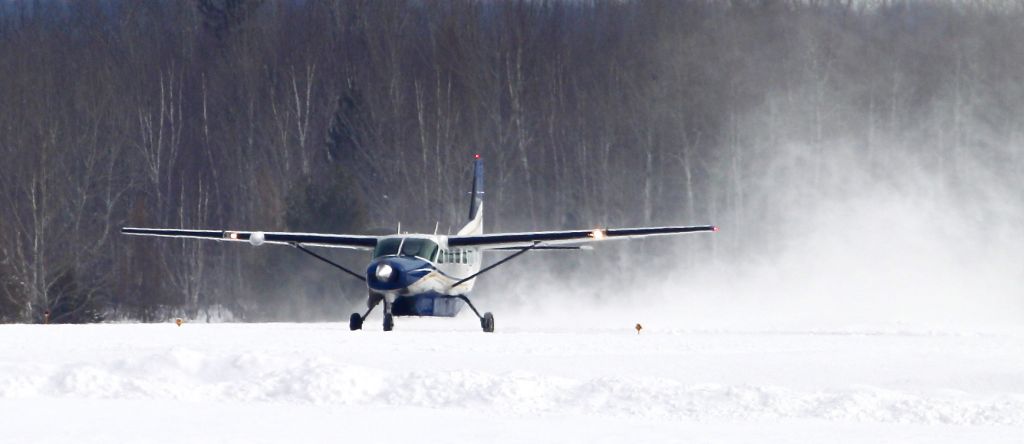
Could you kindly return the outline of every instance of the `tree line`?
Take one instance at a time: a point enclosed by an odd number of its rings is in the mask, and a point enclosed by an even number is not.
[[[796,207],[815,197],[814,190],[843,186],[841,158],[863,164],[877,181],[894,181],[909,165],[940,175],[951,190],[972,196],[978,173],[1007,178],[1005,185],[1019,191],[1024,127],[1024,4],[1018,2],[682,1],[273,1],[243,0],[149,1],[89,0],[73,2],[24,0],[0,3],[0,253],[0,322],[35,322],[48,310],[53,322],[89,322],[107,319],[161,320],[171,316],[246,319],[339,319],[364,297],[363,290],[290,249],[129,238],[117,233],[121,226],[183,227],[373,233],[402,231],[457,231],[465,216],[471,155],[482,154],[488,171],[485,210],[488,231],[714,222],[724,228],[720,236],[692,241],[680,262],[733,259],[755,244],[769,247],[793,215],[766,203],[774,193],[786,192]],[[597,269],[624,267],[619,249],[590,260]],[[358,270],[366,257],[331,251],[334,258]],[[678,243],[645,243],[644,252],[669,251]]]

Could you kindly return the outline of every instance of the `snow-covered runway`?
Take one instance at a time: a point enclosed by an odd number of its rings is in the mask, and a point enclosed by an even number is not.
[[[497,334],[481,334],[472,320],[400,319],[395,332],[385,333],[369,322],[365,331],[349,332],[344,324],[206,324],[12,325],[0,326],[0,441],[123,442],[335,442],[355,438],[361,442],[696,442],[1024,442],[1024,331],[957,332],[868,327],[836,329],[706,329],[676,330],[647,327],[639,336],[626,325],[619,329],[537,329],[498,324]]]

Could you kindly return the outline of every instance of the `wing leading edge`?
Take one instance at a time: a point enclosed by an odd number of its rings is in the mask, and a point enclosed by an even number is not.
[[[576,249],[582,244],[614,239],[629,239],[699,232],[710,232],[717,231],[717,227],[709,225],[703,226],[679,226],[582,230],[548,231],[452,236],[448,238],[448,247],[475,247],[487,250],[502,250],[517,249],[532,246],[536,249]],[[201,239],[234,242],[245,242],[255,245],[266,243],[287,245],[298,244],[309,246],[371,250],[376,246],[379,237],[359,235],[305,233],[210,230],[160,229],[126,227],[121,230],[123,234],[131,235]]]
[[[166,237],[190,238],[234,242],[246,242],[257,246],[264,243],[289,245],[298,244],[313,246],[367,250],[371,250],[377,245],[378,236],[370,236],[333,234],[270,232],[208,230],[160,229],[126,227],[121,230],[122,234],[132,235]]]
[[[702,226],[682,226],[577,230],[487,234],[467,236],[450,236],[447,244],[452,247],[477,247],[483,249],[503,249],[528,247],[535,244],[539,246],[572,245],[614,239],[628,239],[699,232],[712,232],[717,231],[717,227],[710,225]]]

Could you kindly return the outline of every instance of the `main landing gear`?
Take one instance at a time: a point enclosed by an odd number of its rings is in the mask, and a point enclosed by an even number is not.
[[[392,331],[394,327],[394,319],[391,310],[391,304],[384,298],[380,296],[371,296],[368,302],[369,308],[364,314],[356,313],[351,313],[349,325],[351,331],[362,330],[363,322],[376,306],[382,302],[384,303],[383,331]],[[494,332],[495,324],[493,313],[485,312],[482,316],[479,312],[468,298],[464,295],[448,296],[450,298],[455,298],[463,300],[473,311],[478,318],[483,331],[489,333]]]
[[[484,332],[490,333],[494,332],[494,317],[492,313],[488,312],[485,313],[481,316],[479,312],[468,298],[464,295],[451,296],[463,300],[473,311],[479,319],[481,327]]]
[[[480,320],[483,331],[489,333],[494,332],[494,318],[491,312],[486,312]]]
[[[355,313],[351,313],[349,326],[351,331],[361,330],[363,322],[366,318],[373,310],[377,305],[383,302],[384,306],[383,331],[392,331],[394,327],[394,318],[391,312],[391,305],[384,296],[376,295],[371,295],[368,301],[369,307],[365,314]]]

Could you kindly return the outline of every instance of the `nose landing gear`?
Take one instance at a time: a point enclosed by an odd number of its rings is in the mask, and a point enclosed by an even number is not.
[[[394,297],[389,295],[384,297],[384,307],[383,330],[386,331],[392,331],[394,326],[394,322],[393,318],[392,309],[393,299]]]

